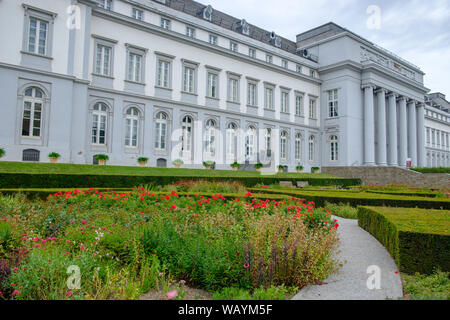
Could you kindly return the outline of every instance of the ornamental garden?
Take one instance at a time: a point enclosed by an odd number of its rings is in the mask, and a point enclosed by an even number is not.
[[[342,267],[332,253],[339,248],[339,225],[334,216],[358,220],[358,224],[381,242],[393,257],[402,275],[405,299],[448,299],[450,290],[449,278],[450,264],[450,202],[448,190],[419,189],[402,186],[363,186],[358,179],[344,179],[321,174],[279,173],[268,176],[256,172],[130,167],[90,166],[59,164],[31,164],[0,162],[0,299],[12,300],[69,299],[255,299],[263,300],[289,299],[305,286],[320,283]],[[298,181],[309,186],[296,189]]]

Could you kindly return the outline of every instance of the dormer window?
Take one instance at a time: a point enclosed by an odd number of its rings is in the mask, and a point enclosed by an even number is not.
[[[246,35],[250,35],[250,29],[249,24],[245,21],[247,20],[243,19],[239,22],[238,27],[238,29],[240,29],[242,33],[242,34]]]
[[[212,19],[212,13],[213,9],[211,5],[209,5],[203,9],[203,19],[208,20],[206,21],[211,21]]]
[[[281,38],[282,37],[277,36],[275,32],[272,31],[269,36],[270,36],[270,42],[276,46],[276,47],[281,48],[282,43]]]

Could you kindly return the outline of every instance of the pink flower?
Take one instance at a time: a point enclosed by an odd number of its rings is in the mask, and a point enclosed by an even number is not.
[[[12,292],[11,296],[19,295],[22,293],[16,289]]]
[[[178,294],[177,290],[173,290],[167,293],[168,299],[172,299],[178,296]]]
[[[86,224],[88,222],[85,220],[80,221],[84,224]]]
[[[180,284],[184,284],[182,285],[186,284],[186,281],[185,280],[180,280]]]
[[[399,272],[400,271],[395,271],[395,274],[398,274]]]
[[[248,268],[249,266],[248,262],[247,264],[246,262],[244,265],[244,268]]]

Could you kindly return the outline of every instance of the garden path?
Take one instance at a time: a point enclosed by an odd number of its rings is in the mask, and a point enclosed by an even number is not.
[[[292,298],[294,300],[373,300],[396,299],[403,296],[401,278],[396,265],[389,253],[379,241],[370,234],[358,226],[357,220],[345,219],[338,217],[333,217],[338,220],[339,225],[338,232],[340,240],[340,245],[335,253],[338,260],[344,264],[340,269],[337,274],[332,275],[321,285],[314,285],[303,288],[299,293]],[[368,271],[368,266],[378,266],[380,271],[380,289],[374,289],[370,290],[367,285],[369,279],[374,273],[373,269]]]

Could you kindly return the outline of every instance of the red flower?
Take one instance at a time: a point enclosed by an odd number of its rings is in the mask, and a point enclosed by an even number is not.
[[[198,213],[193,213],[193,216],[196,217],[198,216]]]
[[[244,265],[244,268],[248,268],[249,266],[248,262],[247,264],[246,262]]]
[[[174,210],[178,208],[177,207],[174,203],[172,206],[171,204],[170,210]]]

